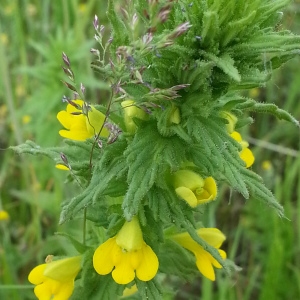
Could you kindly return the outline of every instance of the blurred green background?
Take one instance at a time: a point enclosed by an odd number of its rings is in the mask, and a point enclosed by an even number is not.
[[[41,146],[54,146],[63,142],[58,133],[60,126],[55,115],[66,106],[61,101],[63,95],[72,96],[61,81],[65,76],[61,68],[63,51],[69,56],[77,83],[83,82],[87,90],[88,99],[95,103],[101,101],[101,84],[90,68],[91,59],[90,48],[94,46],[94,29],[92,23],[95,13],[102,23],[106,23],[105,11],[106,1],[88,1],[68,0],[60,1],[42,0],[0,0],[0,187],[0,207],[9,213],[9,220],[0,222],[0,298],[17,300],[34,299],[32,289],[27,280],[28,273],[36,264],[41,263],[48,254],[60,255],[72,251],[63,239],[53,234],[58,231],[67,231],[75,236],[80,235],[79,225],[75,221],[58,227],[60,205],[72,192],[72,186],[65,183],[66,173],[55,168],[53,162],[43,157],[20,156],[5,149],[31,139]],[[249,140],[256,159],[253,169],[263,177],[267,186],[274,192],[278,200],[285,208],[286,218],[281,219],[264,205],[254,200],[244,200],[241,196],[225,187],[220,187],[218,201],[209,206],[204,224],[220,228],[227,236],[226,249],[229,256],[240,268],[229,277],[219,271],[217,283],[213,283],[200,277],[190,284],[174,279],[176,299],[229,300],[263,300],[300,299],[300,176],[299,129],[283,121],[278,121],[272,115],[251,115],[256,123],[244,129],[243,137]],[[244,92],[260,101],[273,103],[293,114],[295,118],[300,119],[300,58],[295,58],[277,72],[265,88]],[[300,0],[292,2],[284,13],[283,27],[300,35]],[[174,299],[170,295],[164,299]]]

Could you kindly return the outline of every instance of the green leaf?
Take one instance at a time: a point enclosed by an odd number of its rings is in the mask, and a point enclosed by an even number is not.
[[[215,63],[217,67],[224,71],[225,75],[226,74],[234,80],[234,81],[239,82],[241,81],[241,77],[237,68],[235,67],[234,66],[234,60],[227,54],[223,54],[222,56],[218,57],[211,53],[202,52],[203,56],[208,59],[209,59]]]
[[[298,127],[299,127],[299,121],[297,120],[290,114],[286,111],[277,107],[275,104],[269,103],[257,103],[257,102],[252,106],[247,109],[247,110],[256,112],[261,113],[267,113],[271,114],[275,116],[281,120],[282,119],[290,122],[294,124]]]
[[[116,47],[116,48],[122,45],[126,45],[128,41],[128,30],[125,25],[123,21],[121,20],[120,15],[117,15],[116,12],[115,8],[115,4],[113,0],[109,0],[108,3],[107,16],[113,29],[113,33],[114,33],[113,37],[114,41],[113,42],[113,46],[115,43]]]
[[[81,278],[76,280],[75,284],[75,288],[70,299],[71,300],[79,300],[102,299],[117,299],[121,296],[123,291],[125,287],[124,285],[120,285],[115,282],[110,274],[104,276],[96,273],[93,266],[93,252],[95,251],[91,250],[86,252],[84,256],[82,265],[84,266],[81,273]]]
[[[81,243],[75,239],[70,235],[68,233],[62,232],[56,232],[55,235],[61,236],[66,238],[74,247],[78,252],[82,254],[83,253],[85,252],[90,248],[85,245]]]
[[[135,281],[140,295],[142,300],[146,300],[153,299],[157,300],[162,299],[162,291],[159,283],[157,279],[155,277],[153,280],[147,281],[141,281],[137,279]]]
[[[261,177],[255,173],[247,169],[244,169],[242,173],[243,177],[246,182],[252,199],[261,201],[262,202],[268,206],[273,208],[280,217],[284,217],[284,210],[283,208],[278,202],[270,190],[265,186]]]
[[[125,218],[129,220],[136,214],[144,198],[153,185],[155,181],[159,184],[165,182],[164,174],[167,169],[176,170],[184,159],[185,153],[184,147],[181,141],[178,137],[162,137],[155,128],[155,123],[149,121],[148,123],[138,129],[133,139],[124,153],[129,168],[127,180],[128,184],[128,189],[122,206],[124,211]]]
[[[163,245],[162,244],[159,253],[160,269],[163,273],[177,276],[187,281],[191,281],[193,278],[199,274],[199,272],[196,267],[195,258],[192,253],[186,250],[182,247],[176,243],[169,239],[167,239]],[[172,253],[172,255],[169,254]]]
[[[123,152],[127,144],[124,139],[119,138],[117,141],[112,144],[107,145],[103,150],[104,152],[102,156],[94,168],[91,180],[89,184],[82,192],[82,193],[71,199],[71,201],[64,206],[61,213],[60,220],[60,224],[63,223],[72,218],[77,214],[85,207],[87,207],[93,203],[98,201],[102,202],[105,201],[104,196],[113,191],[117,191],[113,187],[109,189],[107,188],[112,180],[118,180],[124,176],[126,171],[126,167],[125,162],[123,158]],[[121,191],[124,187],[122,184]],[[119,193],[119,186],[117,190]]]

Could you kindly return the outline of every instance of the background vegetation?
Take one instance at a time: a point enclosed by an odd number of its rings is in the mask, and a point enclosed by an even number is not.
[[[83,82],[91,102],[98,103],[104,100],[101,82],[94,75],[90,67],[92,57],[89,52],[94,45],[94,29],[92,23],[94,14],[98,15],[101,23],[105,23],[105,1],[90,0],[86,2],[77,0],[59,1],[43,0],[0,0],[0,200],[0,206],[10,214],[9,221],[0,221],[0,298],[17,300],[34,299],[32,289],[27,280],[28,273],[36,264],[41,263],[48,254],[62,255],[64,251],[73,252],[62,238],[53,234],[58,231],[67,231],[76,236],[82,234],[76,220],[62,226],[57,226],[61,204],[73,191],[73,186],[65,183],[66,173],[56,169],[51,161],[40,157],[19,156],[5,149],[11,145],[17,145],[29,138],[41,146],[57,146],[62,140],[57,133],[60,127],[56,118],[57,112],[65,107],[61,100],[64,94],[70,96],[68,89],[60,82],[63,77],[61,54],[65,52],[70,58],[77,82]],[[256,120],[253,125],[244,129],[243,137],[250,141],[257,160],[252,168],[263,177],[266,183],[274,192],[278,200],[285,208],[286,218],[281,219],[257,201],[245,200],[225,187],[220,187],[218,201],[207,210],[205,225],[219,227],[227,236],[226,249],[230,258],[240,267],[230,278],[219,271],[217,283],[212,283],[201,276],[191,283],[177,282],[176,278],[168,278],[165,283],[169,290],[176,286],[176,299],[229,300],[248,300],[252,299],[267,300],[296,299],[300,298],[300,178],[299,129],[288,123],[266,115],[251,115]],[[257,98],[261,101],[274,103],[290,112],[300,121],[300,87],[299,58],[295,58],[274,74],[273,78],[264,89],[250,91],[250,96]],[[300,35],[300,1],[293,1],[286,10],[282,26]],[[166,300],[175,298],[166,294]]]

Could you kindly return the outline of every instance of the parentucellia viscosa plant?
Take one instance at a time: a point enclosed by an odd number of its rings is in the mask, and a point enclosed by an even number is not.
[[[240,94],[242,90],[264,86],[273,71],[299,52],[300,38],[279,27],[283,8],[290,2],[286,0],[229,0],[127,1],[121,9],[115,8],[113,0],[109,0],[107,14],[111,28],[105,28],[94,18],[95,37],[100,49],[90,49],[96,58],[92,66],[110,89],[110,96],[97,106],[97,99],[86,99],[84,86],[76,83],[68,56],[63,53],[64,71],[69,79],[65,84],[74,94],[73,98],[64,97],[65,103],[57,117],[63,128],[59,133],[64,139],[65,145],[44,149],[29,141],[12,149],[20,153],[43,154],[53,159],[57,167],[66,170],[81,192],[63,203],[60,219],[60,224],[75,218],[82,218],[86,228],[92,228],[81,242],[70,235],[68,239],[78,251],[78,256],[54,258],[50,252],[45,263],[34,268],[29,275],[29,281],[35,285],[34,294],[40,299],[113,299],[136,292],[139,299],[161,299],[163,292],[161,283],[165,276],[174,275],[189,281],[199,273],[211,280],[215,280],[215,268],[230,269],[225,253],[221,248],[227,234],[216,228],[206,228],[201,219],[207,205],[218,197],[218,185],[225,183],[248,199],[260,200],[283,216],[283,209],[263,183],[261,178],[250,169],[255,160],[248,144],[239,133],[240,128],[251,123],[248,112],[269,113],[298,125],[297,121],[286,112],[271,104],[259,103]]]

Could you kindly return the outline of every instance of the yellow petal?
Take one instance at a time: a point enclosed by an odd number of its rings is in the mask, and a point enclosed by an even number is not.
[[[241,133],[239,133],[236,131],[235,131],[230,134],[232,138],[238,142],[242,142],[242,138],[240,134]]]
[[[60,111],[57,115],[57,117],[58,121],[62,124],[64,128],[69,129],[71,127],[73,116],[71,115],[65,111]]]
[[[202,248],[195,253],[194,253],[196,257],[196,264],[198,269],[204,276],[213,281],[215,281],[215,273],[211,262],[211,258],[212,256]]]
[[[70,170],[69,167],[66,166],[66,165],[59,163],[55,165],[56,168],[62,170],[68,170],[69,171]]]
[[[138,278],[142,281],[148,281],[154,278],[158,270],[159,264],[158,258],[154,252],[151,248],[151,247],[146,244],[145,245],[140,251],[141,251],[142,259],[140,264],[136,270],[136,274]]]
[[[186,232],[172,236],[172,239],[190,251],[193,252],[196,258],[196,265],[199,270],[203,275],[211,280],[215,281],[215,273],[213,267],[214,266],[218,268],[222,267],[217,260],[213,258],[211,254],[203,249],[203,247],[193,240],[190,235]],[[221,245],[225,239],[224,235],[221,231],[216,228],[202,228],[197,230],[197,234],[204,240],[213,247],[218,249]],[[222,258],[225,259],[227,254],[222,250],[218,250]]]
[[[191,207],[196,207],[198,203],[197,199],[195,195],[191,190],[187,188],[182,186],[175,189],[176,194],[186,201]]]
[[[114,268],[114,264],[112,260],[111,254],[116,244],[115,239],[116,238],[110,238],[105,242],[98,247],[95,252],[93,256],[93,264],[94,268],[98,274],[103,275],[109,274],[113,269]]]
[[[188,170],[178,170],[173,176],[173,184],[175,188],[180,187],[185,187],[193,191],[204,186],[204,181],[202,177],[196,173],[192,171]]]
[[[139,224],[138,218],[135,215],[130,222],[125,222],[123,226],[120,230],[116,236],[116,242],[121,248],[126,250],[127,251],[131,251],[140,249],[143,245],[143,240],[142,231]]]
[[[215,199],[217,195],[217,188],[216,181],[212,178],[214,177],[207,177],[204,181],[204,188],[212,197],[212,199]]]
[[[143,258],[141,250],[142,249],[130,252],[130,262],[133,269],[136,270],[140,264]]]
[[[74,280],[70,280],[72,281],[66,282],[60,286],[57,292],[55,294],[55,298],[54,296],[53,300],[65,300],[69,299],[73,292],[74,288]]]
[[[191,251],[196,250],[199,245],[195,242],[187,232],[183,232],[172,236],[172,239],[181,245],[185,248]],[[196,249],[195,247],[196,244]]]
[[[52,291],[51,282],[50,284],[46,282],[46,283],[38,285],[34,288],[34,293],[39,300],[47,300],[51,299],[53,294]]]
[[[7,211],[3,210],[0,210],[0,221],[8,220],[9,219],[9,215]]]
[[[246,168],[248,168],[252,166],[255,160],[254,156],[252,152],[249,148],[244,148],[239,154],[241,159],[246,163]]]
[[[119,264],[115,266],[115,268],[112,273],[112,276],[116,283],[121,284],[127,284],[131,282],[134,278],[135,277],[135,273],[133,267],[131,266],[130,259],[130,252],[124,252],[122,255],[122,259],[121,259]]]
[[[218,268],[222,268],[222,266],[217,260],[212,257],[211,258],[212,260],[211,261],[214,267]],[[218,250],[219,253],[223,260],[226,259],[226,252],[222,250]]]
[[[225,260],[227,257],[227,255],[225,251],[220,249],[218,249],[218,251],[220,255],[222,258],[223,259]]]
[[[54,280],[62,282],[72,280],[76,277],[81,268],[81,256],[74,256],[76,257],[72,257],[64,259],[57,260],[46,264],[46,267],[44,271],[44,276],[45,276]]]
[[[71,131],[85,131],[90,136],[92,136],[92,134],[88,132],[86,122],[86,116],[82,114],[80,115],[76,115],[72,116],[72,122],[69,129]]]
[[[215,199],[217,194],[217,186],[215,180],[211,177],[209,177],[204,180],[204,186],[201,193],[198,195],[197,193],[196,195],[198,202],[197,200],[197,204],[202,204],[206,203]]]
[[[46,267],[46,264],[42,264],[37,266],[33,269],[32,269],[28,276],[28,279],[30,283],[37,285],[42,283],[43,281],[44,283],[45,278],[43,274]]]
[[[116,237],[114,237],[114,244],[111,250],[110,256],[112,260],[114,266],[118,265],[122,259],[123,256],[122,256],[125,251],[126,250],[121,250],[123,249],[119,247],[116,242]]]
[[[81,141],[85,141],[86,139],[90,137],[90,136],[87,131],[76,131],[74,132],[66,130],[60,130],[59,133],[62,137],[67,138],[73,140]]]
[[[82,110],[82,106],[83,108],[84,101],[82,100],[76,99],[78,100],[72,100],[72,102],[73,102],[81,107],[80,111],[79,109],[78,109],[74,106],[70,104],[68,104],[66,110],[69,114],[75,112],[81,112]]]
[[[197,234],[210,245],[216,248],[220,248],[220,247],[225,240],[226,239],[225,235],[218,229],[216,228],[201,228],[197,230]]]
[[[101,130],[100,136],[103,137],[108,137],[110,133],[107,128],[106,128],[102,126],[104,122],[105,118],[105,116],[104,114],[97,110],[92,106],[92,111],[89,111],[88,114],[88,118],[86,118],[86,125],[87,129],[91,136],[98,135],[99,131]]]

